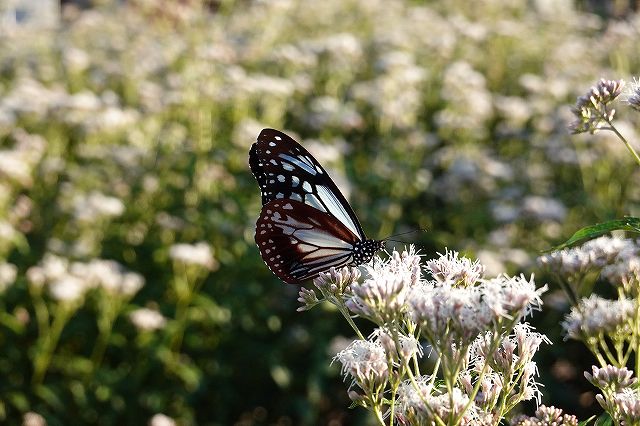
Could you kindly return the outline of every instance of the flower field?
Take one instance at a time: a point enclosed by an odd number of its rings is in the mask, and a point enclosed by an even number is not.
[[[533,424],[538,403],[546,405],[537,417],[561,418],[564,411],[566,424],[608,411],[616,423],[636,419],[617,407],[640,407],[632,390],[640,365],[633,350],[609,354],[593,338],[604,328],[622,348],[636,348],[640,340],[637,292],[640,250],[632,232],[624,239],[608,237],[554,254],[544,253],[586,225],[640,214],[639,168],[623,143],[607,129],[590,134],[589,97],[582,97],[584,134],[571,135],[576,99],[602,78],[626,81],[616,105],[615,127],[636,147],[640,117],[629,105],[638,94],[640,18],[628,8],[600,10],[581,3],[545,1],[399,1],[361,0],[191,1],[135,0],[126,2],[98,1],[87,10],[64,5],[57,28],[0,27],[0,423],[34,425],[100,424],[105,425],[353,425],[428,421],[417,410],[416,389],[398,381],[384,397],[398,394],[397,415],[348,406],[367,400],[351,391],[364,383],[353,354],[365,347],[382,360],[385,380],[390,376],[384,350],[394,320],[418,325],[432,340],[406,335],[408,358],[438,365],[431,350],[461,346],[450,326],[434,327],[432,307],[452,301],[437,283],[464,283],[454,291],[479,304],[487,303],[497,286],[517,285],[528,298],[519,308],[502,301],[514,324],[498,330],[503,340],[482,346],[479,329],[462,340],[475,355],[532,339],[531,359],[519,367],[536,382],[506,417],[519,425]],[[279,281],[265,265],[254,242],[255,222],[260,212],[260,190],[248,166],[249,148],[263,128],[278,128],[295,138],[324,165],[355,211],[370,239],[422,229],[385,244],[389,253],[417,249],[409,256],[432,281],[407,285],[406,295],[429,289],[397,309],[376,311],[366,296],[382,266],[358,282],[360,274],[321,276],[318,291],[329,303],[317,304],[316,296]],[[443,408],[443,424],[498,424],[488,416],[468,418]],[[440,269],[438,262],[452,262],[475,271],[467,281]],[[354,343],[354,329],[339,315],[349,309],[364,337]],[[606,379],[618,374],[626,392],[612,392]],[[423,378],[416,386],[435,393],[434,382]],[[567,284],[579,299],[566,297]],[[476,384],[469,368],[468,390]],[[336,294],[336,282],[349,283]]]

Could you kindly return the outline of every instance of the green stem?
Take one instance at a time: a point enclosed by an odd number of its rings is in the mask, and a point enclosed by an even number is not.
[[[359,339],[364,340],[366,340],[352,319],[350,315],[344,306],[340,305],[336,305],[341,313],[347,321],[357,335]]]
[[[640,371],[640,337],[639,339],[640,333],[640,300],[636,299],[636,303],[638,303],[636,310],[636,314],[634,332],[634,341],[629,345],[635,349],[635,377],[639,377]]]
[[[631,145],[617,129],[607,118],[606,121],[609,125],[610,127],[606,129],[613,131],[625,145],[630,152],[633,156],[639,166],[640,164],[640,157],[633,147]]]
[[[376,418],[378,422],[381,426],[386,426],[384,420],[383,416],[379,409],[377,405],[373,407]]]
[[[610,130],[614,132],[622,142],[623,142],[638,164],[640,166],[640,157],[635,150],[621,133],[617,129],[613,124],[609,118],[609,114],[603,113],[594,103],[594,109],[598,114],[602,120],[606,122],[610,126],[605,128],[601,128],[601,130]],[[605,113],[607,110],[605,105],[605,107]]]
[[[34,372],[32,378],[32,384],[35,386],[40,385],[43,381],[51,361],[51,359],[56,348],[63,329],[74,310],[69,304],[60,304],[53,321],[49,334],[40,336],[43,341],[34,359]]]

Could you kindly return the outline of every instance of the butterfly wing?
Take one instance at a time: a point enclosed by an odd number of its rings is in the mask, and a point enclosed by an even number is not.
[[[257,141],[252,145],[249,156],[250,167],[260,186],[263,206],[272,201],[280,199],[287,199],[297,201],[333,216],[345,226],[360,239],[365,239],[365,234],[355,214],[347,201],[321,165],[307,150],[289,136],[275,129],[263,129],[258,137]]]
[[[266,202],[257,221],[255,239],[263,259],[269,268],[282,280],[291,284],[299,284],[306,280],[314,278],[320,273],[332,267],[338,268],[353,262],[354,246],[360,242],[360,238],[333,216],[301,202],[289,199],[280,199]]]

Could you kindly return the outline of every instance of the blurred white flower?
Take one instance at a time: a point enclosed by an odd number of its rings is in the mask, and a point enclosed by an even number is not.
[[[103,289],[108,293],[128,297],[132,296],[140,290],[144,284],[144,278],[139,274],[125,271],[124,267],[115,261],[99,259],[94,259],[87,263],[74,262],[71,266],[71,272],[77,276],[82,277],[92,284],[90,286],[98,286]]]
[[[78,73],[84,71],[89,67],[91,60],[90,55],[85,51],[81,49],[72,46],[65,48],[62,55],[64,63],[68,70]]]
[[[122,109],[118,107],[112,106],[106,108],[94,115],[90,116],[84,121],[82,123],[83,128],[89,133],[110,132],[116,131],[126,127],[130,127],[138,121],[140,117],[140,115],[138,111],[131,109]]]
[[[87,222],[92,222],[103,217],[117,217],[123,214],[125,210],[124,203],[118,198],[106,195],[97,191],[93,191],[88,194],[80,194],[75,196],[73,202],[73,213],[75,218],[80,221]]]
[[[155,414],[149,421],[149,426],[176,426],[176,421],[170,417],[164,414],[160,413],[159,414]]]
[[[43,416],[37,413],[33,412],[28,412],[23,415],[22,426],[47,426],[47,422]]]
[[[60,302],[74,302],[82,298],[89,288],[85,281],[72,275],[66,275],[50,283],[48,287],[49,292],[53,299]]]
[[[23,153],[12,150],[0,150],[0,177],[14,181],[23,186],[30,186],[32,181],[31,176],[31,166]]]
[[[522,203],[522,212],[527,216],[543,221],[545,220],[561,222],[565,219],[567,213],[567,209],[560,201],[550,197],[546,197],[530,195],[530,196],[525,197]]]
[[[14,264],[4,262],[0,262],[0,294],[4,292],[11,285],[15,283],[17,275],[17,268]]]
[[[190,265],[199,265],[212,270],[217,267],[217,262],[214,257],[212,248],[205,242],[200,242],[193,244],[185,244],[183,243],[171,245],[169,252],[169,257],[175,261],[181,262]]]
[[[144,331],[152,331],[163,328],[167,321],[165,317],[160,313],[156,310],[151,309],[147,308],[141,308],[137,309],[130,313],[129,317],[131,321],[139,330]]]

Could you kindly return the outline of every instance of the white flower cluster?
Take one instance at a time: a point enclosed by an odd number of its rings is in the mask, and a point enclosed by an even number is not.
[[[205,242],[197,242],[199,243],[191,244],[181,243],[172,245],[169,250],[169,257],[175,261],[189,265],[197,265],[212,270],[216,269],[218,264],[213,254],[213,250],[209,244]]]
[[[558,273],[563,277],[567,278],[590,271],[600,269],[610,264],[618,259],[627,259],[638,253],[640,249],[633,240],[606,236],[603,236],[589,241],[580,246],[553,252],[538,258],[538,262],[541,266],[545,266]],[[612,271],[608,275],[613,276]]]
[[[604,333],[623,333],[630,330],[631,324],[635,316],[636,302],[630,299],[608,300],[596,295],[592,295],[588,298],[582,299],[577,306],[572,308],[562,324],[569,338],[580,339],[587,337],[594,337]]]
[[[156,310],[147,308],[140,308],[133,311],[129,314],[129,318],[136,328],[142,331],[152,331],[163,328],[166,324],[167,320],[161,313]]]
[[[324,274],[314,282],[325,298],[340,307],[340,301],[352,313],[372,321],[379,326],[367,340],[356,340],[334,358],[342,364],[342,373],[351,379],[351,399],[367,408],[384,404],[383,392],[389,382],[406,373],[424,352],[418,337],[424,337],[442,363],[442,373],[446,387],[428,375],[398,383],[395,415],[402,424],[436,424],[438,419],[456,419],[455,424],[481,425],[491,421],[504,397],[511,403],[532,399],[539,400],[541,395],[536,381],[537,369],[533,357],[543,342],[550,343],[547,339],[519,321],[542,303],[539,295],[547,288],[536,289],[533,278],[500,276],[492,279],[482,279],[484,266],[448,251],[437,259],[425,262],[428,276],[423,277],[419,256],[412,247],[401,253],[394,251],[388,260],[375,259],[366,269],[362,282],[358,281],[360,275],[349,268]],[[313,292],[305,289],[299,294],[304,310],[321,302]]]
[[[604,393],[596,395],[596,399],[599,403],[611,416],[614,420],[616,424],[627,425],[635,425],[640,423],[640,398],[636,390],[637,378],[633,378],[633,373],[624,367],[618,368],[610,365],[600,368],[592,366],[592,374],[585,372],[585,376],[592,384],[600,389]]]
[[[577,418],[574,415],[564,414],[562,409],[557,408],[553,406],[549,406],[541,405],[536,411],[535,416],[531,417],[524,415],[519,415],[513,418],[510,423],[513,426],[541,426],[545,425],[562,426],[578,426],[579,422]]]
[[[60,302],[74,302],[80,299],[90,290],[94,288],[99,288],[111,295],[125,297],[130,297],[137,293],[144,284],[144,278],[139,274],[125,270],[123,266],[114,261],[99,259],[95,259],[88,262],[72,262],[67,259],[48,252],[39,264],[28,269],[26,274],[30,285],[40,288],[46,285],[48,291],[52,298]]]

